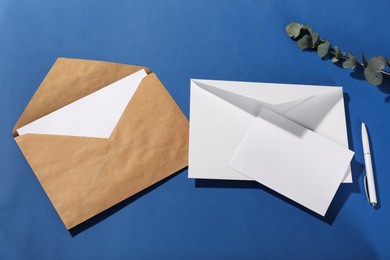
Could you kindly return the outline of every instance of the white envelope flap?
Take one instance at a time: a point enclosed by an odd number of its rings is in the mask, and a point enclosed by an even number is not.
[[[283,84],[263,83],[224,81],[198,80],[192,80],[196,85],[221,98],[241,109],[242,109],[255,116],[259,113],[261,107],[266,107],[295,121],[312,130],[321,122],[321,119],[325,117],[331,109],[342,97],[342,90],[338,87],[332,87],[297,85]]]
[[[232,93],[250,98],[256,100],[264,102],[271,105],[275,105],[288,102],[295,100],[308,98],[315,95],[322,94],[329,92],[332,87],[312,86],[305,85],[283,84],[269,83],[247,82],[230,81],[214,80],[199,80],[197,79],[192,81],[196,83],[196,84],[201,83],[203,87],[208,86],[208,87],[220,89],[224,91],[228,91]]]
[[[28,124],[18,129],[17,132],[19,135],[28,134],[47,134],[73,136],[90,137],[105,138],[109,138],[125,109],[142,80],[147,74],[144,70],[140,70],[126,77],[90,94],[63,107]]]

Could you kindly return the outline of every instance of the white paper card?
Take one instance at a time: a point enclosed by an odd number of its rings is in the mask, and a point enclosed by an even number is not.
[[[232,158],[229,166],[243,174],[306,207],[324,216],[347,170],[353,156],[353,152],[338,144],[264,107],[253,122]]]
[[[125,109],[143,78],[147,75],[144,70],[140,70],[95,92],[80,99],[22,127],[17,129],[18,135],[29,134],[47,134],[73,136],[93,137],[102,138],[109,138]]]

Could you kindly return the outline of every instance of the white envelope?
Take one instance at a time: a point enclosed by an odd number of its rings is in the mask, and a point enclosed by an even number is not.
[[[285,193],[280,187],[289,183],[281,183],[283,178],[267,186],[324,216],[324,214],[341,181],[352,182],[349,163],[353,155],[348,149],[348,142],[342,88],[337,87],[297,85],[204,80],[193,80],[191,82],[190,127],[189,163],[189,177],[208,179],[255,180],[262,182],[258,175],[252,172],[256,162],[252,159],[247,162],[242,162],[242,158],[249,158],[248,149],[241,153],[241,159],[232,160],[235,155],[240,154],[239,148],[248,136],[261,112],[268,109],[274,113],[271,121],[281,117],[290,122],[297,127],[315,137],[314,139],[301,138],[302,145],[309,140],[321,140],[318,145],[325,145],[328,150],[321,154],[322,160],[335,159],[334,155],[326,157],[326,152],[339,153],[341,160],[336,164],[330,160],[326,163],[333,163],[332,173],[329,174],[329,184],[318,188],[327,196],[324,202],[305,203],[298,198],[299,192]],[[304,167],[306,174],[314,174],[323,177],[326,169],[319,169],[313,173],[313,167]],[[298,166],[303,162],[299,153],[292,153],[290,160]],[[310,178],[301,180],[305,175],[297,176],[297,182],[307,182],[310,186]],[[285,136],[287,141],[286,146],[290,145],[291,137],[286,137],[291,129],[284,129]],[[279,147],[266,147],[271,153],[283,148]],[[322,204],[317,208],[310,206]],[[282,156],[278,162],[283,163]],[[256,140],[250,140],[247,145]],[[244,164],[250,164],[241,169]],[[272,174],[278,174],[277,170]],[[262,183],[266,185],[270,183]]]

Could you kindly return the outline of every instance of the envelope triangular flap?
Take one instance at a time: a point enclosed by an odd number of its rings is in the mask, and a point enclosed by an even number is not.
[[[270,104],[270,103],[254,99],[253,97],[249,97],[245,95],[239,94],[232,92],[227,89],[217,88],[199,81],[195,81],[197,86],[205,90],[227,102],[228,102],[254,116],[257,116],[262,107],[267,107],[272,110],[279,113],[283,113],[295,107],[304,102],[308,99],[312,97],[312,96],[301,98],[303,99],[297,99],[279,104],[275,105]]]
[[[285,84],[222,81],[194,80],[194,83],[201,88],[246,111],[256,117],[262,106],[266,107],[275,112],[279,113],[309,129],[318,133],[348,148],[344,107],[342,87],[318,86],[312,86]],[[330,131],[331,128],[335,128],[335,131]]]
[[[144,69],[147,73],[151,72],[148,68],[139,66],[128,65],[109,62],[64,58],[58,58],[35,93],[16,124],[13,130],[13,135],[17,137],[16,129],[17,129],[79,99],[92,93],[139,70]]]
[[[188,120],[154,73],[149,73],[142,81],[130,101],[111,135],[108,139],[67,136],[27,134],[15,137],[15,139],[65,225],[69,229],[176,172],[186,166],[188,161]],[[41,113],[51,111],[40,108],[39,100],[44,96],[50,98],[39,89],[29,106],[22,122],[27,122]],[[114,64],[118,71],[102,64],[111,73],[115,73],[114,77],[107,75],[110,80],[101,79],[109,84],[130,72],[134,67],[123,68]],[[79,88],[83,85],[67,83],[68,91],[72,92],[73,88]],[[84,90],[80,96],[89,94]],[[98,69],[99,74],[104,72]],[[95,75],[91,71],[90,76]]]
[[[338,87],[324,86],[314,86],[290,84],[263,83],[251,82],[226,81],[212,80],[193,80],[195,84],[211,89],[214,88],[252,99],[271,105],[276,105],[297,100],[304,100],[313,96],[327,93],[338,90]]]

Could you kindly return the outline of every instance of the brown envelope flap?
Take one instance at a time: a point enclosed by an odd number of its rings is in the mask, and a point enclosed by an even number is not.
[[[52,135],[23,135],[15,138],[25,156],[67,228],[71,228],[125,199],[148,187],[185,167],[188,159],[188,120],[153,72],[143,79],[131,100],[109,139],[58,136]]]
[[[64,58],[58,58],[25,109],[15,126],[13,130],[13,135],[17,137],[16,129],[21,127],[46,115],[85,96],[127,76],[141,69],[145,69],[147,73],[151,73],[149,69],[141,66],[135,66],[108,62],[76,59]]]

